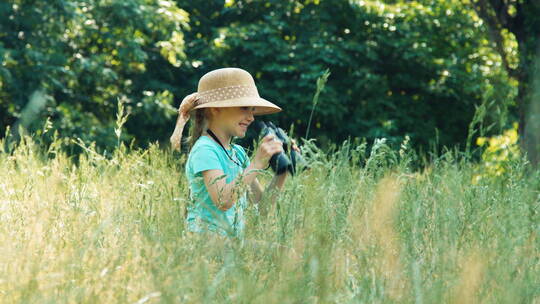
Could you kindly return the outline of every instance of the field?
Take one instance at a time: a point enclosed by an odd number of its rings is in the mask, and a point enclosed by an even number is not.
[[[380,141],[369,155],[364,144],[344,144],[331,152],[324,152],[305,142],[305,152],[312,168],[287,180],[284,191],[267,216],[258,216],[253,208],[248,209],[247,232],[245,240],[212,238],[184,233],[183,221],[188,192],[184,171],[185,156],[153,144],[147,150],[131,150],[122,146],[104,157],[88,146],[78,162],[62,153],[58,141],[45,150],[28,138],[12,153],[0,152],[0,303],[198,303],[205,302],[240,303],[540,303],[540,173],[530,170],[522,161],[513,163],[501,177],[487,177],[473,184],[478,165],[452,150],[433,157],[421,169],[412,170],[410,165],[416,154],[405,146],[394,152]]]

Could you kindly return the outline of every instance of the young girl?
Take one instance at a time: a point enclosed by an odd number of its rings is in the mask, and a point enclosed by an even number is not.
[[[242,146],[230,143],[233,137],[244,137],[248,127],[254,120],[254,116],[279,112],[281,108],[270,102],[259,97],[253,78],[247,71],[237,68],[224,68],[212,71],[206,74],[199,80],[197,93],[186,96],[179,107],[179,116],[171,140],[172,147],[180,151],[181,136],[184,125],[191,115],[193,121],[188,140],[190,150],[186,164],[185,171],[189,183],[191,204],[187,208],[187,230],[194,232],[206,232],[210,231],[229,236],[242,236],[244,227],[244,210],[247,204],[246,189],[249,185],[251,201],[258,204],[264,192],[257,178],[261,170],[267,168],[272,155],[283,152],[282,143],[269,134],[262,139],[251,162]],[[264,194],[276,188],[281,190],[288,172],[275,176]],[[293,143],[293,149],[300,153],[299,148]],[[265,206],[259,206],[259,210],[265,212]]]

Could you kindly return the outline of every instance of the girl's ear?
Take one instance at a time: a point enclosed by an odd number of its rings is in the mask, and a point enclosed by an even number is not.
[[[215,107],[206,108],[208,109],[209,118],[212,119],[216,117],[221,113],[222,109],[223,108]]]

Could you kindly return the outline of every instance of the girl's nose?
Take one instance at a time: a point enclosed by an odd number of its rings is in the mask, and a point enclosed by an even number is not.
[[[254,120],[254,114],[253,116],[254,111],[251,111],[249,115],[248,114],[248,119],[250,122]]]

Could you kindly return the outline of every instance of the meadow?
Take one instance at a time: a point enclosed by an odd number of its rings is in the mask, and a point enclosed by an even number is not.
[[[79,143],[86,151],[77,159],[65,155],[60,139],[45,147],[26,136],[11,152],[0,150],[0,303],[320,303],[540,303],[540,172],[531,170],[523,160],[513,162],[502,176],[487,177],[472,183],[479,166],[460,152],[449,150],[430,157],[421,167],[412,166],[420,158],[405,144],[397,151],[378,140],[368,154],[366,143],[346,142],[331,151],[323,152],[312,142],[304,142],[302,148],[311,168],[288,179],[283,192],[266,216],[259,216],[252,206],[247,212],[247,232],[244,240],[215,238],[185,233],[183,224],[188,191],[184,170],[185,155],[152,143],[148,149],[131,149],[123,145],[106,155],[96,152],[92,146]],[[272,176],[268,171],[260,178],[267,182]]]

